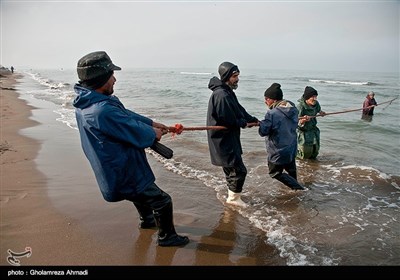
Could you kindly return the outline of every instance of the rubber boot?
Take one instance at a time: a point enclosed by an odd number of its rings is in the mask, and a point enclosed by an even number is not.
[[[157,227],[156,221],[155,220],[153,211],[149,208],[141,206],[142,205],[136,204],[134,203],[135,206],[140,216],[139,218],[140,218],[139,228],[144,229],[156,229]]]
[[[246,208],[247,206],[247,204],[246,203],[242,201],[241,197],[241,193],[236,193],[228,189],[228,197],[226,201],[226,203],[236,206],[243,207],[241,208]]]
[[[295,179],[291,176],[285,173],[282,173],[277,176],[273,177],[278,180],[290,188],[294,190],[305,190],[305,188],[298,183],[296,179]]]
[[[175,228],[173,222],[173,210],[172,203],[171,203],[159,210],[154,212],[154,216],[156,221],[157,226],[159,227],[158,238],[157,242],[159,246],[167,247],[168,246],[181,246],[185,245],[190,242],[187,236],[181,236],[176,233]]]
[[[140,219],[139,228],[144,229],[157,229],[157,225],[155,220],[153,214],[150,221],[149,218],[150,217],[145,218],[141,216],[140,215]]]

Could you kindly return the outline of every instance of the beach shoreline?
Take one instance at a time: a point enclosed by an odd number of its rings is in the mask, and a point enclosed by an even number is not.
[[[8,260],[10,250],[19,254],[30,247],[31,253],[30,258],[19,258],[20,264],[30,266],[85,266],[110,266],[119,265],[140,266],[144,265],[163,266],[230,266],[234,265],[249,266],[285,265],[285,261],[275,248],[265,243],[265,233],[254,227],[234,209],[225,206],[200,182],[182,177],[165,169],[152,155],[148,157],[160,187],[172,195],[174,206],[174,218],[177,232],[188,236],[191,241],[186,247],[163,248],[156,245],[156,230],[138,230],[138,214],[130,202],[108,203],[103,200],[89,165],[81,150],[77,131],[48,116],[53,113],[50,108],[39,108],[48,106],[39,102],[37,107],[22,99],[15,86],[20,75],[15,74],[12,76],[2,77],[1,105],[2,115],[1,143],[2,147],[1,162],[1,245],[0,266],[12,266]],[[179,188],[187,188],[187,197],[180,197],[174,192]]]

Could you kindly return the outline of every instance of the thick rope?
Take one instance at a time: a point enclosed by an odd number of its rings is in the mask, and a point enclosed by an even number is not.
[[[228,129],[224,126],[201,126],[197,127],[183,127],[183,130],[193,131],[198,130],[217,130]]]
[[[172,127],[168,127],[168,132],[170,132],[176,134],[180,134],[184,131],[188,131],[205,130],[221,130],[228,129],[227,127],[223,126],[206,126],[188,127],[184,127],[184,126],[180,124],[176,124],[176,125]],[[253,123],[248,123],[247,126],[248,127],[258,126],[259,124],[255,122]]]
[[[228,129],[224,126],[205,126],[189,127],[185,127],[180,124],[176,124],[175,126],[168,127],[168,132],[179,134],[180,134],[184,131],[189,131],[206,130],[219,130]]]

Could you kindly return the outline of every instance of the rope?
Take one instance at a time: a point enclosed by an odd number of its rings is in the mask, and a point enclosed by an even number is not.
[[[353,109],[341,111],[328,113],[323,114],[319,114],[315,116],[305,116],[299,117],[299,119],[312,118],[329,115],[339,114],[351,112],[365,110],[363,109],[368,109],[380,105],[388,103],[391,103],[387,105],[389,105],[395,100],[399,97],[397,97],[393,99],[388,101],[382,102],[380,103],[375,105],[371,105],[367,107],[363,108]]]
[[[227,127],[223,126],[201,126],[189,127],[185,127],[181,124],[175,124],[175,126],[172,126],[168,127],[168,132],[175,134],[180,134],[184,131],[193,131],[212,130],[219,130],[228,129]],[[382,102],[378,104],[369,106],[364,108],[353,109],[341,111],[322,114],[319,114],[315,116],[304,116],[298,118],[300,119],[309,118],[313,118],[322,116],[338,114],[346,113],[351,112],[358,111],[374,107],[380,105],[384,104],[389,103],[388,106],[395,100],[399,97],[397,97],[393,99],[388,101]],[[248,123],[247,127],[251,127],[260,125],[257,123]]]
[[[200,126],[198,127],[183,127],[183,130],[193,131],[200,130],[218,130],[227,129],[227,127],[223,126]]]
[[[175,124],[175,126],[168,127],[168,132],[179,134],[180,134],[184,131],[188,131],[205,130],[221,130],[228,129],[227,127],[223,126],[205,126],[189,127],[185,127],[181,124]],[[254,122],[252,123],[247,123],[247,126],[245,127],[251,128],[249,127],[259,126],[259,124],[258,122]]]
[[[176,124],[175,126],[168,127],[168,132],[179,134],[180,134],[184,131],[190,131],[207,130],[220,130],[227,129],[227,127],[223,126],[205,126],[189,127],[185,127],[180,124]]]

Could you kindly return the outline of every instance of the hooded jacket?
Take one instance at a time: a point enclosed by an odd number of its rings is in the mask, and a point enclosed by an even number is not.
[[[240,105],[236,96],[232,89],[227,85],[222,83],[216,76],[210,79],[208,87],[213,92],[209,100],[207,115],[207,126],[224,126],[228,128],[224,130],[207,130],[209,148],[212,164],[217,166],[232,167],[242,161],[242,148],[240,138],[240,128],[245,128],[248,122],[257,122],[258,119],[248,114],[246,110]]]
[[[286,100],[281,100],[276,103],[273,109],[267,111],[264,120],[260,121],[259,135],[263,137],[265,136],[266,146],[268,157],[268,162],[278,165],[282,165],[287,164],[295,160],[297,149],[297,137],[296,130],[298,123],[298,111],[293,102]]]
[[[100,189],[105,200],[111,202],[123,200],[128,196],[131,196],[142,192],[155,181],[155,177],[147,160],[144,149],[151,146],[156,139],[156,135],[152,127],[152,120],[126,109],[117,97],[104,95],[93,90],[87,89],[77,84],[73,87],[77,95],[73,102],[75,109],[76,119],[80,134],[82,148],[91,165]]]

